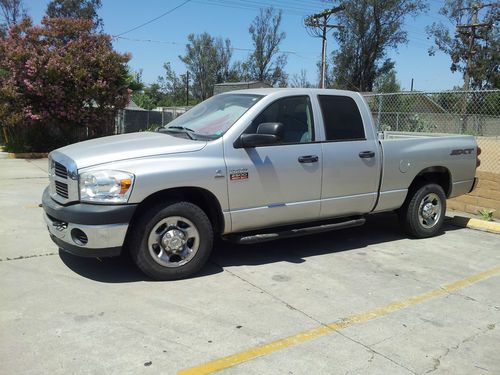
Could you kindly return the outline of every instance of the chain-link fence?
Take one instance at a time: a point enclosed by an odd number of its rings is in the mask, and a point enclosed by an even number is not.
[[[141,131],[154,130],[159,127],[167,124],[180,115],[184,113],[192,107],[162,107],[157,110],[127,109],[120,111],[116,117],[115,124],[116,133],[119,134]]]
[[[500,90],[484,90],[482,91],[456,91],[434,92],[410,92],[375,94],[364,94],[365,99],[370,106],[374,120],[379,131],[389,131],[422,132],[464,134],[474,135],[482,150],[480,170],[495,173],[500,173]]]

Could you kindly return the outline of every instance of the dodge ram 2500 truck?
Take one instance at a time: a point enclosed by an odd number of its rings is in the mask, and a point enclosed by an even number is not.
[[[49,156],[49,186],[43,194],[44,217],[53,241],[63,250],[80,256],[99,257],[116,256],[127,250],[140,269],[154,279],[166,280],[186,277],[200,270],[209,257],[216,236],[242,243],[250,243],[361,225],[368,214],[396,210],[406,233],[417,238],[429,237],[440,231],[445,215],[446,199],[469,193],[474,187],[479,151],[473,136],[377,133],[367,104],[358,92],[316,89],[255,89],[220,94],[204,101],[156,132],[143,132],[99,138],[67,146],[54,151]]]

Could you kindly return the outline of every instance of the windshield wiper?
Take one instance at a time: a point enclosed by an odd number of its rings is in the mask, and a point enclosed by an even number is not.
[[[165,131],[169,131],[178,132],[180,131],[186,134],[191,140],[195,140],[196,139],[194,135],[195,131],[191,129],[186,127],[180,126],[170,126],[165,128],[164,127]]]
[[[170,126],[165,129],[178,129],[187,131],[195,133],[193,132],[195,131],[191,129],[186,127],[181,126],[177,126],[173,125],[175,126]]]

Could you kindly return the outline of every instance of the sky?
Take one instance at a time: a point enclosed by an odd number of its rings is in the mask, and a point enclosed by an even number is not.
[[[105,33],[116,36],[148,21],[180,5],[177,9],[155,21],[113,40],[114,47],[117,51],[130,53],[132,57],[129,64],[134,71],[142,70],[143,82],[152,83],[163,73],[163,64],[169,61],[178,74],[185,73],[185,66],[177,57],[184,54],[188,34],[192,33],[199,34],[205,31],[212,35],[230,39],[233,47],[233,60],[244,60],[249,54],[253,44],[247,29],[259,12],[259,8],[269,6],[283,10],[282,30],[286,32],[286,38],[283,42],[280,49],[288,54],[287,72],[291,76],[305,69],[310,82],[317,82],[318,76],[316,65],[321,55],[321,39],[311,37],[303,26],[303,17],[328,8],[328,4],[318,0],[190,0],[103,0],[103,5],[98,13],[103,20]],[[405,29],[408,33],[409,44],[399,46],[397,50],[388,50],[388,56],[396,62],[397,78],[403,89],[409,89],[413,77],[415,90],[430,91],[451,89],[463,83],[461,73],[452,73],[449,68],[451,63],[449,56],[437,51],[435,56],[428,56],[427,50],[433,43],[426,38],[425,27],[437,21],[449,22],[438,14],[441,0],[429,0],[430,10],[414,19],[410,17],[405,21]],[[29,15],[38,23],[43,16],[49,0],[24,0]],[[328,42],[328,53],[338,48],[330,32]]]

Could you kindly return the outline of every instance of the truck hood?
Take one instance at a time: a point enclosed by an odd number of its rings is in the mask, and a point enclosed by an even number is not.
[[[143,157],[195,151],[201,150],[206,145],[206,141],[198,141],[176,137],[166,134],[151,132],[138,132],[134,133],[111,136],[85,141],[63,147],[55,151],[63,154],[72,159],[75,163],[77,168],[79,169],[110,162]]]

